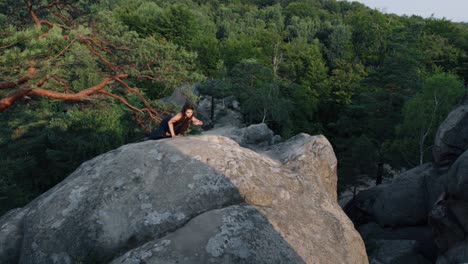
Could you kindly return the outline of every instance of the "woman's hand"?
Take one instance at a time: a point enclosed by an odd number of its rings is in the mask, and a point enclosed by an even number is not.
[[[198,126],[202,126],[203,124],[203,122],[197,119],[198,120],[193,120],[193,124]]]

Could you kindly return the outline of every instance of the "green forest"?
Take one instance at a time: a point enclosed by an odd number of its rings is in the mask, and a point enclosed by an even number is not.
[[[196,104],[197,98],[192,88],[216,98],[234,96],[239,102],[247,124],[264,122],[276,133],[287,139],[301,132],[325,135],[333,145],[338,161],[339,185],[352,184],[358,175],[375,176],[378,163],[388,164],[395,169],[409,168],[431,161],[431,148],[438,125],[465,94],[468,77],[468,24],[451,22],[445,19],[400,16],[382,13],[355,2],[327,0],[107,0],[0,0],[0,215],[15,207],[21,207],[65,178],[84,161],[125,144],[140,141],[157,125],[163,115],[179,110],[177,106],[159,100],[179,89]]]

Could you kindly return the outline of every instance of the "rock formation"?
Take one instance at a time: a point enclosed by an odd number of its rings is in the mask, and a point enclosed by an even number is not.
[[[463,103],[452,111],[440,126],[436,135],[433,152],[434,162],[421,165],[402,174],[396,178],[390,183],[377,186],[359,193],[355,198],[346,205],[345,211],[357,226],[366,243],[371,263],[396,263],[395,257],[400,261],[404,259],[413,261],[397,263],[463,263],[468,262],[468,125],[468,102]],[[405,233],[400,230],[410,230],[410,233]],[[388,241],[400,241],[395,243]]]
[[[0,263],[195,263],[368,263],[363,241],[336,201],[336,160],[332,147],[325,137],[301,134],[285,142],[272,146],[260,153],[241,147],[234,140],[218,135],[203,135],[141,142],[123,146],[84,163],[66,179],[24,207],[11,211],[0,218]]]
[[[240,127],[244,126],[244,122],[243,117],[240,111],[240,107],[239,102],[232,97],[233,96],[220,99],[210,97],[212,96],[201,95],[197,107],[197,115],[205,121],[204,128],[216,128],[228,126],[231,127]]]
[[[468,104],[464,105],[461,105],[452,111],[438,129],[434,144],[433,153],[435,162],[439,165],[448,165],[454,162],[458,156],[460,156],[464,151],[468,149]]]

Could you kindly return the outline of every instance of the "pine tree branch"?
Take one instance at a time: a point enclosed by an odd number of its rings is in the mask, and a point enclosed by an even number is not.
[[[115,71],[117,70],[115,66],[107,60],[100,54],[95,50],[93,48],[89,42],[89,41],[86,40],[82,38],[80,38],[79,41],[84,44],[85,44],[89,51],[90,49],[91,53],[97,57],[113,71]]]
[[[66,29],[71,29],[71,27],[61,24],[59,24],[53,23],[47,20],[39,19],[37,15],[36,16],[36,12],[41,10],[44,9],[49,9],[49,10],[59,2],[60,1],[55,1],[49,5],[40,7],[38,9],[34,10],[32,5],[30,1],[26,0],[25,1],[27,6],[30,14],[37,27],[39,27],[40,28],[43,24],[51,28],[54,26],[57,26]]]
[[[104,78],[100,83],[92,87],[83,90],[77,93],[70,94],[68,93],[62,93],[39,88],[32,89],[29,85],[25,85],[16,90],[0,100],[0,112],[2,112],[9,107],[14,103],[24,97],[30,95],[34,95],[56,99],[65,100],[81,100],[88,96],[96,93],[101,90],[117,78],[122,79],[128,77],[128,74],[121,74],[116,76]]]
[[[30,80],[32,76],[36,73],[37,69],[33,67],[29,67],[27,71],[28,72],[27,75],[20,77],[17,82],[12,81],[0,82],[0,90],[2,90],[14,88],[23,84]]]

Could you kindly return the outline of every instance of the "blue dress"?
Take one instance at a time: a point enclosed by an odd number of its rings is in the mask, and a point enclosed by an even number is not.
[[[166,116],[161,122],[159,126],[151,132],[151,133],[148,139],[153,140],[157,140],[159,139],[172,137],[170,135],[170,131],[168,123],[172,116]],[[178,135],[185,132],[188,128],[192,119],[193,118],[187,118],[183,117],[178,121],[174,123],[174,132],[177,136]],[[165,134],[169,132],[169,136]]]

